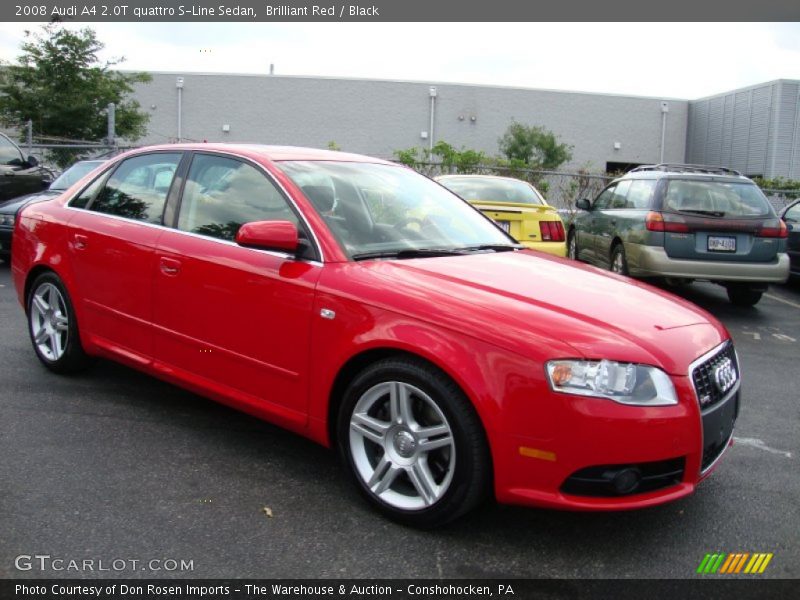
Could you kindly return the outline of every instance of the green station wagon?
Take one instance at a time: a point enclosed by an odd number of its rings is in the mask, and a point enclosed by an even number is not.
[[[592,202],[586,198],[575,203],[579,210],[568,230],[568,256],[626,275],[640,278],[657,277],[676,283],[706,280],[725,286],[730,301],[736,305],[751,306],[757,303],[770,283],[784,283],[789,275],[789,260],[786,250],[787,229],[763,193],[750,179],[731,169],[693,165],[658,164],[638,167],[608,185]]]

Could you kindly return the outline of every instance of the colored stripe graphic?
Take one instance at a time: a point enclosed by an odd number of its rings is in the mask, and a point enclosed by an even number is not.
[[[772,553],[706,553],[695,573],[702,574],[760,574],[764,572],[775,554]]]

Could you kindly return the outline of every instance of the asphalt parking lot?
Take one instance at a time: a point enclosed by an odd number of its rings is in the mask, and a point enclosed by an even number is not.
[[[680,293],[713,313],[729,327],[737,345],[743,372],[743,404],[734,444],[715,473],[690,498],[672,504],[636,512],[605,514],[572,513],[489,505],[444,529],[424,533],[393,524],[372,511],[350,487],[331,452],[304,439],[121,366],[102,361],[81,376],[66,378],[48,373],[33,355],[6,264],[0,267],[0,577],[178,577],[221,578],[382,577],[691,578],[706,552],[771,552],[775,555],[763,577],[800,578],[800,468],[800,285],[776,286],[754,309],[739,309],[728,304],[723,289],[699,283]],[[67,561],[93,560],[93,570],[18,569],[20,556],[37,554]],[[109,571],[98,570],[100,559]]]

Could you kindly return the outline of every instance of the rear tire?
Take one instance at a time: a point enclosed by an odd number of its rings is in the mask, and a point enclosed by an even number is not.
[[[754,289],[745,285],[731,285],[727,286],[727,294],[730,302],[736,306],[745,307],[751,307],[757,304],[760,300],[764,292],[758,289]]]
[[[337,417],[337,437],[340,456],[357,487],[367,500],[388,517],[404,524],[425,528],[439,526],[464,514],[478,505],[491,492],[491,461],[484,430],[472,404],[454,382],[433,366],[414,358],[397,357],[381,360],[363,370],[347,388]]]
[[[80,341],[77,321],[71,300],[60,278],[52,271],[40,274],[32,283],[26,302],[29,332],[34,350],[38,358],[49,370],[61,374],[74,373],[85,369],[91,363],[91,359],[84,351]]]

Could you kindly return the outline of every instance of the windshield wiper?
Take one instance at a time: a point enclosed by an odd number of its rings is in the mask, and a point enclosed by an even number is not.
[[[490,251],[499,252],[512,251],[522,249],[524,249],[524,246],[520,244],[513,245],[505,244],[484,244],[482,245],[472,246],[460,249],[467,251]]]
[[[392,251],[374,252],[361,253],[352,255],[352,259],[356,261],[378,258],[394,258],[401,259],[427,257],[436,257],[460,255],[465,255],[464,249],[432,248],[419,248],[417,249],[405,249]]]

